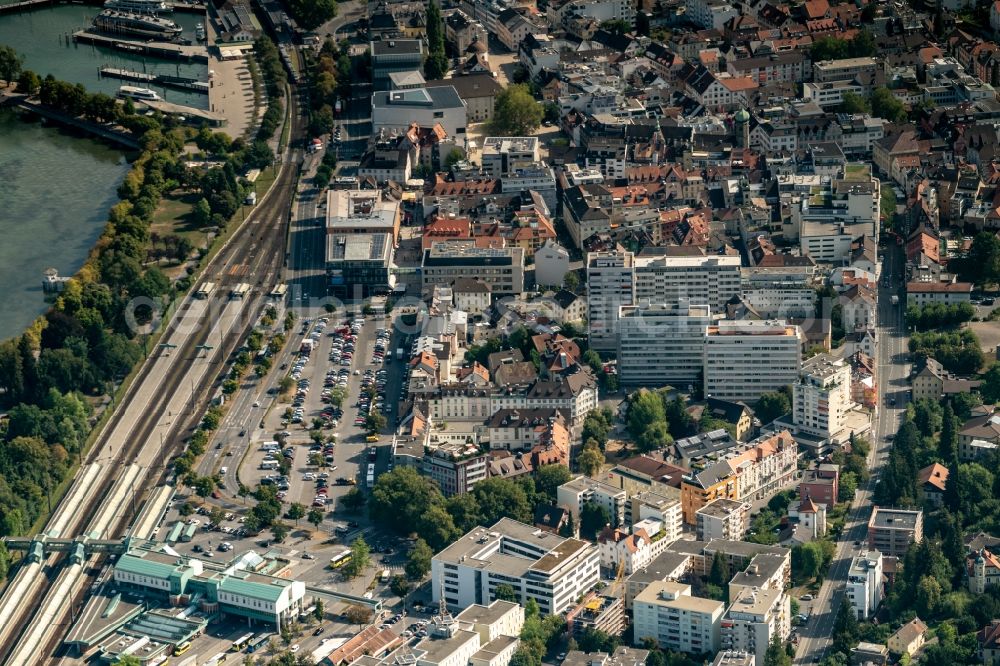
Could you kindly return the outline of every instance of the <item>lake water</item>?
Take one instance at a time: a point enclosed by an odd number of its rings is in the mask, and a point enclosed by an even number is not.
[[[19,335],[46,307],[41,286],[44,270],[54,266],[63,275],[71,275],[79,269],[103,229],[109,208],[117,202],[117,188],[130,167],[121,152],[101,143],[71,135],[36,122],[25,122],[10,110],[0,110],[0,236],[0,293],[4,307],[4,316],[0,318],[0,340]]]
[[[104,66],[113,67],[134,71],[181,76],[207,81],[208,68],[206,63],[189,63],[138,56],[115,50],[72,42],[71,34],[79,30],[90,28],[92,19],[101,11],[97,6],[68,4],[52,6],[25,13],[0,15],[0,44],[12,46],[24,57],[25,67],[33,70],[43,77],[49,73],[61,80],[82,84],[91,92],[101,91],[114,96],[122,84],[137,85],[133,82],[99,77],[99,69]],[[199,93],[157,88],[157,92],[169,102],[204,109],[208,109],[208,95]],[[195,26],[205,18],[203,14],[179,12],[164,15],[183,27],[183,37],[194,40]]]

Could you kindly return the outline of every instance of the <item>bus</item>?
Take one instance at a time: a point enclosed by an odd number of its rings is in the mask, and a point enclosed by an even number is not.
[[[260,633],[252,638],[247,646],[247,653],[253,653],[266,647],[267,647],[270,637],[270,635],[266,633]]]
[[[331,557],[330,562],[330,568],[339,569],[351,561],[351,550],[345,550]]]
[[[244,649],[248,645],[250,641],[255,635],[251,633],[249,633],[232,642],[230,650],[234,652],[238,652]]]
[[[270,292],[269,297],[276,300],[281,300],[286,296],[288,288],[286,284],[279,284],[274,287],[274,289]]]
[[[234,286],[230,294],[230,298],[234,300],[241,299],[245,297],[249,294],[251,288],[248,283],[240,283]]]
[[[217,666],[220,664],[224,664],[226,660],[226,654],[227,653],[223,652],[216,655],[204,662],[202,666]]]
[[[391,574],[389,569],[384,569],[381,573],[380,578],[380,582],[384,584],[388,583],[390,579]]]
[[[173,652],[173,656],[177,656],[181,655],[185,653],[190,649],[191,645],[191,641],[185,641],[180,643],[175,646]]]
[[[204,282],[195,293],[195,297],[199,299],[207,299],[215,289],[216,285],[211,282]]]
[[[375,482],[375,468],[374,464],[369,464],[367,469],[366,480],[367,487],[372,488]]]

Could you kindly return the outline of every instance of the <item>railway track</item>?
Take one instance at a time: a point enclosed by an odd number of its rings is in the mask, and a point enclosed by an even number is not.
[[[203,302],[187,297],[169,324],[162,339],[178,346],[171,351],[159,347],[147,359],[125,397],[103,429],[76,481],[47,525],[46,533],[56,529],[61,537],[89,534],[106,538],[122,535],[134,517],[136,498],[166,475],[166,456],[184,439],[177,435],[198,423],[201,406],[223,374],[228,356],[256,320],[265,301],[264,294],[276,284],[285,255],[286,226],[298,168],[298,159],[285,159],[271,190],[204,272],[205,278],[218,280],[219,285],[213,297]],[[65,567],[52,579],[60,558],[51,555],[44,563],[25,563],[9,586],[0,605],[0,662],[19,665],[49,662],[70,623],[65,619],[98,571],[98,556]],[[249,277],[258,277],[257,292],[242,302],[227,301],[228,288]],[[293,146],[301,136],[294,95],[290,95]],[[183,397],[186,381],[191,383],[191,398]],[[215,348],[204,356],[199,355],[209,343]]]

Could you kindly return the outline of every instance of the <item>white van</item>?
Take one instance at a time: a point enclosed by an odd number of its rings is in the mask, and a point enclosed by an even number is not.
[[[221,467],[219,472],[220,476],[223,476],[227,474],[228,468],[224,466],[222,467]]]

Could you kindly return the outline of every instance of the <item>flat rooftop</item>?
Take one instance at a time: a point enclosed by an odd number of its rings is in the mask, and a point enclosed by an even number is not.
[[[777,588],[756,589],[736,583],[735,579],[729,583],[730,596],[733,600],[728,612],[729,614],[738,615],[742,614],[761,617],[766,615],[767,611],[773,607],[783,591]]]
[[[537,150],[538,144],[538,137],[530,136],[524,137],[487,137],[483,142],[482,152],[485,154],[496,153],[519,152],[533,152]]]
[[[360,233],[356,234],[335,234],[327,236],[327,262],[346,262],[371,261],[388,262],[391,248],[390,235],[386,233]]]
[[[725,604],[720,601],[690,595],[690,585],[673,581],[654,581],[635,597],[635,603],[648,603],[682,609],[693,612],[712,614],[721,613],[725,608]],[[673,596],[669,599],[663,595]]]
[[[879,507],[875,507],[870,520],[869,525],[881,528],[894,529],[914,529],[918,519],[923,513],[919,510],[894,509]]]
[[[328,190],[327,195],[326,228],[328,233],[336,233],[340,231],[351,231],[392,232],[397,224],[399,213],[399,203],[391,200],[384,200],[380,191],[376,190]]]
[[[725,518],[737,511],[743,510],[745,503],[738,501],[725,498],[719,498],[709,503],[697,510],[696,514],[720,518]]]

